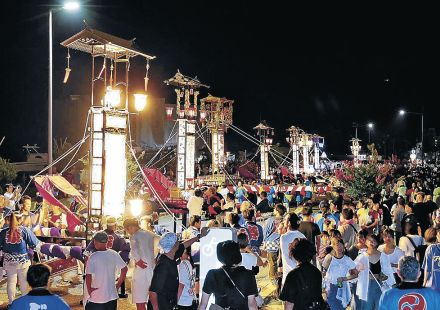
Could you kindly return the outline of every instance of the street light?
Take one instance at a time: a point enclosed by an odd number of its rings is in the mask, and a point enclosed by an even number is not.
[[[371,131],[374,127],[374,123],[370,122],[366,124],[362,125],[358,125],[360,124],[354,122],[353,125],[354,128],[355,126],[355,139],[357,139],[357,130],[358,128],[367,127],[368,129],[368,143],[370,143]]]
[[[412,114],[421,116],[421,153],[422,165],[423,163],[424,154],[423,151],[424,131],[424,114],[421,112],[410,112],[402,109],[398,111],[400,116],[404,116],[406,114]]]
[[[52,175],[52,169],[51,165],[53,160],[52,139],[53,134],[52,131],[52,113],[53,103],[52,99],[53,89],[53,40],[52,33],[53,35],[52,26],[52,21],[53,9],[50,9],[49,12],[49,70],[48,77],[49,81],[48,94],[48,161],[49,169],[48,173]],[[66,2],[62,8],[68,11],[73,11],[78,10],[80,6],[78,2],[72,1],[68,1],[70,2]]]
[[[370,123],[367,124],[368,130],[368,142],[370,145],[371,132],[372,128],[373,130],[374,124],[370,122]]]

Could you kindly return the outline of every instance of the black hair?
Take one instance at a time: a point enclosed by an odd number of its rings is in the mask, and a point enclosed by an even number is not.
[[[364,229],[361,230],[357,233],[365,238],[367,237],[369,233],[368,230]]]
[[[235,197],[233,193],[228,192],[227,194],[227,198],[228,198],[233,201],[234,201]]]
[[[371,197],[373,203],[376,204],[380,203],[381,198],[380,194],[377,193],[375,194]]]
[[[306,205],[303,207],[302,214],[304,216],[308,216],[312,215],[313,211],[313,210],[312,206],[308,205]]]
[[[244,210],[242,213],[243,216],[246,220],[251,221],[253,220],[255,213],[253,209],[246,209],[248,210]]]
[[[418,226],[417,224],[410,221],[408,222],[406,222],[405,225],[404,230],[405,234],[409,234],[416,235],[418,234]]]
[[[300,222],[300,220],[297,214],[293,213],[291,213],[289,214],[289,218],[288,220],[290,224],[291,228],[295,230],[299,228]]]
[[[393,230],[388,228],[386,229],[381,233],[383,234],[381,235],[386,234],[390,236],[394,239],[394,237],[395,235]]]
[[[372,234],[368,236],[375,240],[376,244],[376,249],[380,244],[380,240],[379,236],[375,235],[376,234]]]
[[[307,239],[301,238],[302,239],[297,239],[292,242],[292,246],[290,248],[290,256],[294,258],[297,262],[303,263],[310,262],[313,257],[316,253],[316,250],[313,244],[309,241]]]
[[[51,271],[50,267],[44,264],[36,264],[31,266],[30,266],[27,273],[27,281],[32,288],[42,287],[46,287],[51,273]]]
[[[249,244],[249,242],[247,234],[242,232],[237,235],[237,242],[240,248],[241,249],[242,249],[246,248]]]
[[[203,193],[201,189],[197,189],[194,191],[194,195],[197,197],[202,197]]]
[[[267,192],[263,191],[260,193],[260,197],[261,196],[265,198],[267,197]]]
[[[240,218],[238,214],[236,213],[230,213],[230,219],[231,223],[229,224],[234,225],[238,225],[240,220]]]
[[[201,221],[201,217],[198,215],[192,215],[190,219],[190,226],[194,226],[197,223]]]
[[[223,265],[228,266],[238,265],[242,261],[242,257],[240,251],[240,249],[238,243],[231,240],[226,240],[228,241],[224,241],[217,244],[217,257],[218,259]]]
[[[331,229],[329,232],[329,234],[332,238],[334,237],[340,239],[342,238],[341,232],[339,230],[335,229]]]
[[[349,220],[353,219],[354,214],[352,209],[350,208],[346,208],[342,210],[342,215],[345,220]]]
[[[286,212],[286,207],[282,204],[277,204],[276,206],[275,204],[275,209],[276,209],[280,216],[284,216],[284,215]]]

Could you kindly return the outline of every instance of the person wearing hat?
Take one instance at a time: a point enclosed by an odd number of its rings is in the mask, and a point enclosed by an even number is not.
[[[92,241],[94,244],[95,251],[88,259],[86,267],[86,276],[85,280],[86,284],[86,290],[87,294],[85,308],[87,310],[106,310],[117,309],[118,290],[124,281],[128,270],[127,264],[125,263],[117,252],[107,247],[107,242],[110,240],[108,234],[104,231],[99,231],[94,236]],[[115,274],[120,272],[120,275],[115,285]]]
[[[203,310],[207,309],[208,302],[212,293],[214,295],[216,305],[221,307],[240,310],[257,309],[256,296],[258,292],[255,276],[251,270],[247,270],[244,266],[241,266],[242,258],[239,245],[234,241],[229,240],[218,243],[217,248],[217,258],[222,263],[222,267],[209,270],[206,276],[202,291],[202,295],[199,309]]]
[[[125,240],[122,236],[116,233],[117,223],[116,217],[111,216],[106,217],[106,228],[104,231],[108,236],[107,247],[115,251],[119,254],[127,265],[129,261],[130,247],[130,243]],[[93,241],[88,244],[84,254],[87,257],[96,251],[96,249]],[[127,296],[125,293],[125,281],[121,286],[120,297],[126,298]]]
[[[130,236],[130,257],[134,264],[135,265],[132,278],[131,290],[132,294],[132,302],[136,304],[137,310],[145,310],[149,297],[148,293],[153,275],[155,253],[154,249],[160,238],[151,231],[142,230],[137,219],[133,218],[134,219],[126,219],[123,224],[125,230]]]
[[[197,236],[180,243],[175,233],[169,232],[165,233],[161,238],[159,242],[159,248],[161,253],[157,259],[149,292],[149,301],[154,310],[171,310],[177,305],[178,297],[179,280],[177,262],[176,262],[182,255],[186,248],[190,247],[195,242],[200,241],[200,239],[207,234],[208,230],[206,229],[202,229],[200,234]]]

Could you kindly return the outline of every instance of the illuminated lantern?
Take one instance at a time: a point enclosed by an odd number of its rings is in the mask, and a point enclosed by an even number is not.
[[[140,112],[141,111],[144,109],[147,103],[147,95],[145,94],[134,94],[135,100],[135,107],[136,111]]]
[[[168,120],[172,120],[173,107],[171,106],[166,106],[165,109],[166,115],[166,119]]]
[[[108,86],[106,91],[105,98],[105,102],[106,106],[112,107],[115,108],[119,106],[120,104],[121,98],[121,91],[118,89],[112,89],[112,87],[110,86]]]
[[[194,178],[186,178],[186,184],[188,189],[192,189],[194,184]]]
[[[184,118],[185,116],[185,111],[184,110],[180,110],[179,113],[179,118]]]
[[[206,110],[200,110],[200,121],[203,122],[206,120],[206,112],[207,114]]]
[[[196,113],[196,108],[194,107],[190,107],[188,110],[188,114],[189,118],[193,119],[194,117],[195,119]]]

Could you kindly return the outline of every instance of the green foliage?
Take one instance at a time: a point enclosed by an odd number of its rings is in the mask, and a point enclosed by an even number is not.
[[[359,199],[364,197],[368,197],[376,193],[380,192],[387,178],[392,172],[392,165],[387,162],[380,164],[378,161],[378,156],[374,145],[369,145],[368,148],[371,152],[371,156],[367,163],[363,163],[345,162],[342,168],[335,172],[337,179],[343,183],[347,195],[355,199]]]
[[[12,181],[16,178],[17,174],[15,167],[7,160],[0,157],[0,183],[7,183]]]

